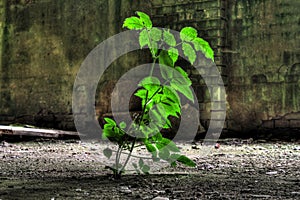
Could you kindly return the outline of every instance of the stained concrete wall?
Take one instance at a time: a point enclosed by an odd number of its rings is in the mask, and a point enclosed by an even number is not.
[[[95,1],[55,0],[43,1],[22,0],[18,1],[0,1],[1,66],[0,91],[0,123],[7,123],[18,122],[65,129],[74,128],[71,107],[71,97],[74,80],[80,65],[87,54],[99,43],[110,36],[122,30],[121,25],[124,18],[133,15],[135,10],[141,10],[150,14],[156,26],[167,27],[178,30],[185,26],[192,26],[196,28],[201,36],[210,42],[215,52],[215,61],[220,71],[227,90],[227,99],[222,109],[227,109],[227,119],[225,125],[225,130],[243,132],[254,130],[290,128],[298,129],[300,125],[299,65],[300,61],[299,40],[299,3],[294,0],[192,0],[188,1],[176,0],[129,1],[125,0],[101,0]],[[110,112],[109,104],[110,94],[116,80],[127,70],[140,60],[135,55],[129,55],[116,62],[110,69],[106,78],[100,80],[99,87],[101,91],[96,98],[97,111],[103,113]],[[210,117],[210,113],[215,111],[210,107],[209,91],[214,89],[206,86],[200,75],[191,67],[183,63],[189,73],[200,104],[200,113],[202,125],[208,126]]]
[[[23,123],[55,128],[68,129],[74,128],[71,106],[73,84],[81,63],[91,50],[102,41],[122,30],[122,23],[125,18],[134,14],[137,7],[147,10],[147,1],[140,2],[124,0],[99,0],[95,1],[75,0],[45,0],[41,1],[23,0],[10,1],[2,0],[0,4],[0,42],[1,58],[0,73],[0,124]],[[112,66],[106,79],[102,79],[101,83],[106,83],[108,79],[114,79],[120,76],[122,70],[128,68],[127,60],[135,60],[127,57]],[[115,67],[122,61],[122,67]]]
[[[300,126],[300,63],[300,51],[299,47],[300,43],[300,29],[299,25],[300,19],[299,9],[300,5],[300,1],[288,0],[257,0],[253,1],[236,0],[230,2],[228,15],[229,27],[230,55],[228,93],[228,101],[230,105],[228,116],[228,127],[238,131],[242,130],[245,131],[269,128],[299,128]]]

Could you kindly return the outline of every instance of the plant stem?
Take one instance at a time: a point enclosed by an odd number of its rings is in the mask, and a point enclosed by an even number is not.
[[[150,160],[153,159],[148,157],[142,156],[140,156],[131,154],[131,157],[138,158],[146,159]],[[124,154],[128,155],[130,153],[124,152],[121,153]],[[113,150],[113,152],[117,152],[115,151]],[[133,147],[135,148],[138,146]],[[141,146],[142,146],[142,145],[141,144]]]
[[[123,170],[124,171],[125,168],[132,154],[133,149],[136,141],[136,138],[134,138],[134,140],[130,149],[129,153],[125,162],[119,174],[120,176]]]
[[[115,163],[116,167],[115,165],[116,168],[114,172],[115,179],[116,177],[117,179],[117,175],[119,174],[119,169],[118,165],[119,167],[119,163],[121,152],[122,146],[118,146],[118,149],[116,153],[116,159]]]
[[[120,172],[121,173],[125,168],[130,158],[135,145],[136,140],[137,138],[135,137],[132,143],[132,145],[130,149],[129,153],[125,162]],[[139,122],[139,127],[141,124],[141,122],[145,113],[146,107],[146,103],[143,108],[142,115]],[[148,90],[146,93],[146,102],[148,99]]]
[[[156,61],[158,57],[155,57],[151,67],[150,74],[151,77],[153,74],[154,69],[156,62]]]

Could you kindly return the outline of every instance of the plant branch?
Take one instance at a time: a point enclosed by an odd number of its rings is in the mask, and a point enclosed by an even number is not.
[[[152,158],[144,156],[140,156],[132,154],[131,153],[131,157],[138,158],[147,159],[148,160],[152,160]],[[122,154],[124,154],[128,155],[130,154],[126,152],[122,152]],[[115,152],[117,151],[113,150],[111,151]],[[137,147],[136,145],[134,148]]]

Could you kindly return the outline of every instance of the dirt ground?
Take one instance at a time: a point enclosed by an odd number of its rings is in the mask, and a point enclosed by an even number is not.
[[[105,166],[106,158],[101,154],[105,145],[96,142],[84,143],[77,141],[42,141],[15,143],[2,142],[0,146],[0,199],[46,199],[50,200],[63,199],[171,199],[300,199],[300,146],[299,142],[290,143],[280,142],[267,143],[263,141],[259,142],[245,141],[235,139],[222,141],[219,149],[211,148],[211,152],[207,155],[201,153],[208,148],[200,144],[196,145],[179,143],[180,150],[197,162],[197,168],[187,168],[180,165],[175,168],[166,167],[165,165],[149,175],[128,174],[123,176],[121,180],[114,180]]]

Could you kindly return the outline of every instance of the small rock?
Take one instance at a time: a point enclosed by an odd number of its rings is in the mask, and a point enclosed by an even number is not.
[[[215,149],[219,149],[220,148],[220,144],[218,143],[215,144]]]
[[[97,148],[93,147],[92,148],[91,146],[90,151],[97,151]]]
[[[256,198],[265,198],[263,199],[267,198],[268,199],[272,197],[269,195],[251,195],[251,197]]]
[[[153,193],[158,194],[165,194],[165,191],[161,190],[154,190]]]
[[[154,198],[151,200],[169,200],[169,198],[165,197],[158,197],[160,196]]]
[[[170,188],[166,188],[168,189],[165,189],[165,193],[169,194],[173,192],[172,191]]]
[[[13,146],[5,141],[2,141],[0,145],[2,147],[11,147]]]
[[[300,146],[296,146],[296,148],[295,146],[293,150],[298,151],[300,151]]]
[[[120,188],[120,192],[128,194],[132,193],[132,191],[126,186],[121,186]]]
[[[267,175],[275,175],[279,172],[275,171],[269,171],[271,172],[266,172]]]
[[[300,195],[300,192],[299,192],[293,191],[295,192],[291,192],[292,195]]]

